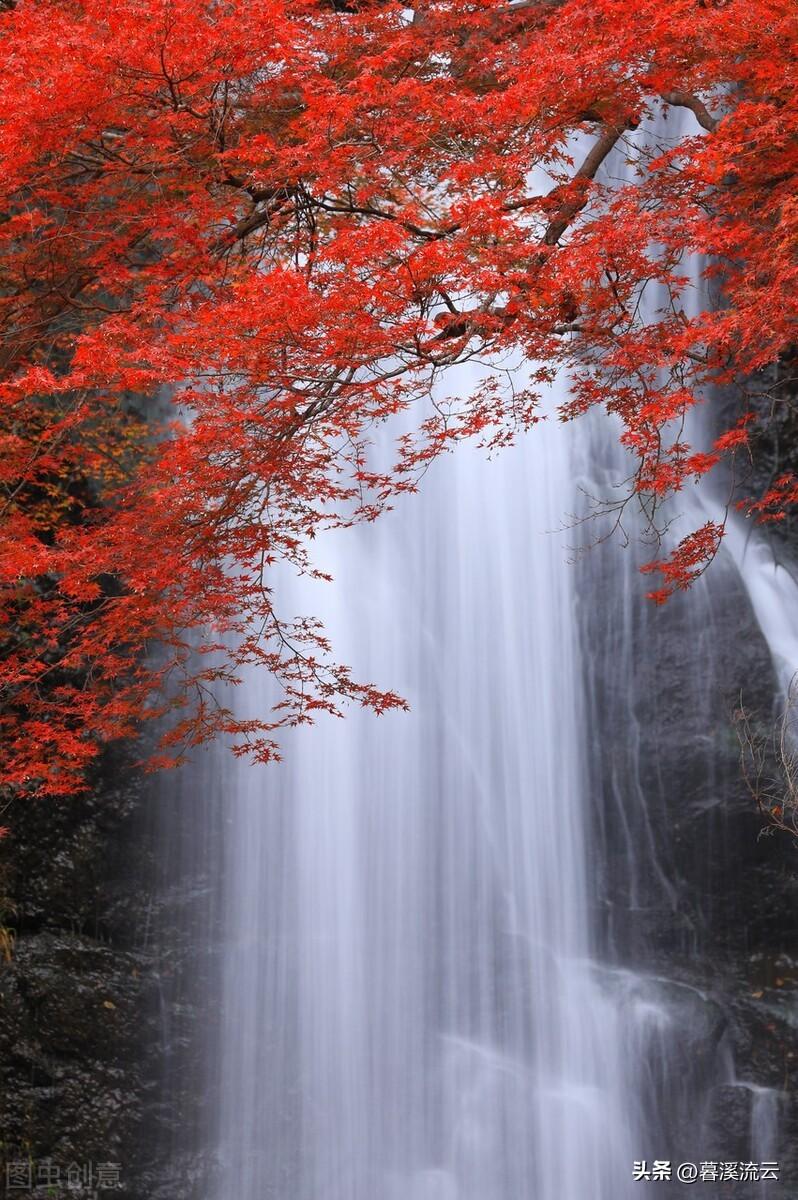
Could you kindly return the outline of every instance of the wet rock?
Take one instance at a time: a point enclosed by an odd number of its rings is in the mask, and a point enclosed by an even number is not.
[[[0,1127],[3,1131],[0,1172],[30,1169],[33,1183],[48,1183],[48,1196],[90,1194],[101,1166],[107,1179],[120,1178],[113,1192],[126,1200],[144,1200],[137,1177],[145,1152],[145,1129],[159,1068],[154,1058],[158,1040],[152,1017],[155,962],[142,934],[147,910],[150,844],[141,817],[142,783],[128,762],[108,757],[87,795],[60,801],[15,803],[4,816],[13,833],[0,847],[0,926],[8,931],[5,958],[0,965]]]

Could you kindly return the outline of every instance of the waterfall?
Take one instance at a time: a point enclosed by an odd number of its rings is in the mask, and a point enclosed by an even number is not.
[[[770,650],[781,690],[785,698],[789,696],[793,679],[798,668],[798,582],[787,564],[778,560],[773,546],[769,544],[759,531],[746,524],[736,512],[728,515],[724,547],[733,560],[745,587],[759,626]],[[716,519],[720,508],[707,499],[705,506],[708,513]]]
[[[716,733],[726,719],[717,652],[722,601],[742,605],[735,628],[752,637],[755,616],[779,662],[797,662],[787,630],[787,572],[778,577],[778,604],[759,549],[745,549],[736,523],[719,563],[660,619],[645,602],[637,566],[649,552],[611,542],[574,557],[573,544],[592,540],[566,523],[587,495],[605,495],[627,475],[614,427],[599,414],[565,428],[552,415],[566,396],[562,381],[545,400],[550,416],[494,462],[470,445],[434,464],[417,496],[405,496],[377,523],[320,538],[314,560],[336,580],[332,587],[299,579],[282,591],[283,608],[322,616],[338,657],[360,678],[400,691],[412,705],[410,714],[350,714],[286,736],[283,765],[263,769],[212,747],[183,778],[192,832],[208,878],[208,957],[201,979],[214,1009],[204,1049],[208,1120],[201,1135],[215,1165],[202,1200],[630,1200],[643,1185],[632,1178],[634,1161],[774,1156],[779,1100],[774,1090],[738,1076],[724,1007],[694,964],[704,962],[725,899],[714,858],[725,837],[724,786]],[[238,715],[263,715],[274,699],[272,681],[253,670],[237,690]],[[685,494],[676,535],[703,522],[714,501],[707,491]],[[725,1135],[723,1102],[749,1096],[742,1132]],[[445,380],[447,393],[471,391],[478,375],[460,367]],[[702,841],[686,840],[679,828],[698,811]],[[674,738],[670,689],[686,717]],[[213,863],[216,827],[221,827],[222,859]]]
[[[515,1200],[519,1197],[621,1200],[631,1178],[636,1115],[623,1070],[619,1016],[592,968],[586,861],[590,837],[590,796],[574,572],[559,528],[571,502],[571,431],[547,422],[497,464],[466,448],[436,466],[421,491],[378,525],[329,538],[324,565],[337,579],[325,620],[339,653],[363,675],[399,687],[412,704],[411,715],[351,716],[290,740],[284,768],[263,771],[229,760],[220,761],[229,830],[220,1146],[225,1160],[221,1195],[247,1200],[273,1195],[294,1200]],[[255,710],[268,701],[268,686],[252,677],[243,700]]]

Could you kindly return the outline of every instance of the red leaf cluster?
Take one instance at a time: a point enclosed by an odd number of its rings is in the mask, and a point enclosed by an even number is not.
[[[600,404],[620,417],[639,493],[657,500],[746,443],[743,425],[721,436],[708,454],[684,443],[683,419],[711,385],[733,385],[777,359],[794,334],[796,284],[796,10],[790,0],[565,0],[419,0],[419,4],[301,0],[23,0],[2,12],[0,266],[0,484],[4,519],[0,536],[1,784],[32,792],[77,789],[98,746],[158,717],[168,758],[220,730],[265,759],[275,753],[274,730],[353,700],[381,711],[403,703],[337,666],[317,622],[278,616],[271,591],[277,564],[312,572],[308,544],[320,529],[376,517],[440,453],[467,436],[500,446],[537,420],[535,388],[566,364],[575,378],[568,418]],[[431,389],[447,366],[473,358],[500,363],[521,355],[540,366],[520,394],[494,377],[474,395],[431,404]],[[246,723],[218,704],[215,685],[254,661],[272,672],[283,690],[275,712]],[[708,526],[688,538],[662,570],[665,592],[685,585],[716,550],[719,530]],[[409,411],[391,468],[376,467],[369,448],[376,425]],[[663,109],[688,115],[660,145],[646,147],[633,131]],[[722,303],[696,303],[684,264],[700,254]],[[618,151],[629,161],[623,181],[613,186],[600,172]],[[644,291],[659,297],[655,318],[641,316]],[[773,503],[794,500],[786,485]]]

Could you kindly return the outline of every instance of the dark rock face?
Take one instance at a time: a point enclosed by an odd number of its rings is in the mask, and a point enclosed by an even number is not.
[[[141,777],[124,753],[107,754],[87,794],[59,801],[15,802],[2,817],[13,833],[0,844],[0,1178],[9,1195],[26,1195],[26,1180],[49,1197],[114,1194],[125,1200],[181,1200],[202,1195],[210,1092],[205,1084],[207,1034],[215,1001],[213,958],[221,943],[209,879],[219,866],[215,831],[208,829],[205,853],[186,832],[197,819],[196,792],[190,772],[160,778],[156,786]]]
[[[8,1109],[1,1114],[8,1150],[27,1148],[34,1159],[50,1157],[65,1167],[74,1160],[119,1163],[141,1118],[138,1009],[140,994],[141,959],[138,955],[110,948],[81,935],[44,932],[20,936],[15,957],[2,978],[3,1026],[0,1036]]]
[[[13,833],[2,845],[0,925],[11,934],[0,970],[0,1127],[2,1131],[2,1179],[10,1194],[25,1194],[27,1179],[38,1195],[58,1197],[107,1191],[131,1200],[142,1196],[139,1177],[153,1126],[153,1102],[160,1071],[155,995],[159,961],[151,933],[153,901],[151,859],[153,848],[143,820],[143,783],[127,761],[109,754],[86,796],[47,802],[16,802],[4,816]]]

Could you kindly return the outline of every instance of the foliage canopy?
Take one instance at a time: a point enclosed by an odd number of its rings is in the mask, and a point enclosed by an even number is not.
[[[135,733],[149,716],[163,720],[165,759],[223,729],[264,760],[275,753],[274,730],[350,699],[381,711],[403,701],[351,678],[311,619],[285,620],[273,609],[273,570],[280,561],[312,572],[308,543],[320,528],[373,519],[401,491],[412,490],[427,462],[465,437],[500,446],[536,421],[537,391],[564,365],[574,380],[565,420],[600,404],[619,416],[636,465],[629,490],[649,507],[747,445],[751,415],[744,385],[790,348],[795,325],[798,111],[794,89],[797,10],[791,0],[543,0],[420,0],[415,4],[266,0],[24,0],[2,4],[0,326],[2,737],[1,784],[33,793],[74,791],[102,741]],[[430,388],[450,364],[515,354],[537,365],[525,390],[504,389],[499,371],[473,394],[430,407]],[[243,722],[213,700],[212,685],[249,662],[261,663],[282,683],[282,703],[259,722]],[[686,444],[682,419],[712,385],[738,390],[737,422],[707,451]],[[710,522],[658,564],[657,601],[690,582],[716,551],[722,528]],[[413,433],[398,440],[393,468],[377,471],[367,450],[376,425],[404,408],[413,414]],[[685,296],[687,255],[704,255],[722,302],[697,312]],[[659,145],[635,137],[634,130],[662,110],[688,114]],[[759,514],[778,518],[798,492],[786,476],[755,501]],[[642,320],[639,296],[647,286],[661,296],[656,319]],[[624,179],[611,185],[599,170],[621,152]],[[176,402],[188,419],[163,416]]]

